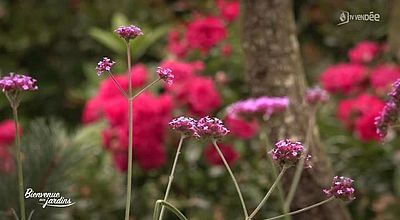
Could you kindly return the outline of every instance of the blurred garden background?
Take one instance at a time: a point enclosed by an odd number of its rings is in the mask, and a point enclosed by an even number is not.
[[[235,102],[252,97],[251,84],[246,73],[245,55],[242,48],[243,22],[241,3],[235,0],[119,0],[111,1],[89,0],[0,0],[0,72],[2,76],[12,72],[28,74],[37,79],[39,90],[25,94],[19,109],[23,141],[25,186],[44,192],[59,192],[75,201],[75,205],[64,209],[48,208],[42,209],[35,200],[27,200],[28,211],[35,209],[34,219],[122,219],[124,214],[125,190],[125,174],[127,167],[127,145],[126,126],[122,123],[127,113],[126,101],[105,74],[98,78],[95,68],[98,61],[105,56],[112,57],[117,63],[114,69],[121,84],[128,85],[125,43],[113,32],[118,26],[133,24],[141,27],[145,35],[132,42],[134,86],[137,91],[156,78],[156,66],[172,68],[176,81],[170,88],[160,83],[134,101],[134,155],[132,219],[151,219],[155,201],[163,197],[179,136],[167,126],[172,117],[183,115],[198,117],[214,114],[223,120],[232,133],[221,141],[222,148],[240,183],[249,207],[255,207],[273,181],[267,174],[269,167],[265,152],[264,121],[231,118],[225,108]],[[336,174],[348,176],[355,180],[357,200],[345,204],[353,219],[393,220],[400,217],[400,156],[399,139],[394,131],[390,131],[383,144],[376,132],[374,119],[382,109],[393,82],[400,77],[399,56],[392,53],[390,47],[397,24],[391,20],[391,4],[396,1],[378,0],[330,1],[299,0],[292,3],[306,84],[310,87],[320,86],[330,93],[330,101],[319,108],[317,119],[321,144]],[[235,190],[215,151],[207,141],[189,140],[184,144],[182,157],[177,169],[170,200],[191,219],[208,220],[241,219],[241,211]],[[14,139],[12,117],[7,98],[0,97],[0,219],[12,219],[11,208],[18,207],[13,143]],[[353,21],[338,27],[341,10],[357,14],[379,13],[380,22]],[[265,218],[281,214],[277,195],[273,195],[267,206],[260,212]],[[171,214],[164,219],[176,219]],[[314,190],[322,194],[322,188]]]

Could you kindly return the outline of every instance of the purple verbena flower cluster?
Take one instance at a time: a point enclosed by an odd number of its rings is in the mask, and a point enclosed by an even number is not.
[[[102,57],[104,58],[100,61],[98,63],[96,69],[98,77],[99,76],[104,72],[106,71],[110,71],[112,67],[116,62],[107,57]]]
[[[282,166],[287,165],[285,166],[290,166],[294,165],[300,160],[303,155],[304,149],[305,149],[301,142],[292,142],[291,140],[287,139],[279,141],[275,144],[275,148],[273,149],[269,152],[272,156],[273,160],[274,160],[279,164]]]
[[[134,25],[129,25],[131,26],[121,26],[115,30],[116,33],[122,38],[123,38],[128,41],[131,39],[133,39],[139,36],[142,36],[143,34],[142,30],[138,27]]]
[[[172,75],[172,70],[168,68],[166,68],[158,67],[156,72],[157,72],[158,76],[159,74],[160,79],[164,80],[167,84],[168,85],[172,85],[174,77],[173,73]]]
[[[240,101],[233,104],[227,107],[227,113],[231,116],[236,118],[241,116],[250,117],[259,115],[268,117],[275,113],[282,112],[288,108],[289,104],[289,99],[286,97],[273,97],[263,96],[258,98],[252,98]]]
[[[39,88],[36,84],[37,80],[29,76],[23,75],[21,74],[9,73],[9,75],[4,77],[0,78],[0,88],[3,92],[14,91],[27,91],[36,90]]]
[[[169,124],[174,130],[181,132],[186,135],[198,137],[202,137],[206,138],[209,137],[218,139],[223,137],[229,133],[230,131],[226,128],[221,120],[217,118],[213,118],[208,116],[201,118],[197,121],[193,118],[181,116],[172,120]]]
[[[214,118],[207,116],[198,120],[197,126],[197,130],[198,134],[202,137],[210,137],[218,139],[221,138],[229,133],[230,131],[226,128],[221,120],[217,118],[213,117]]]
[[[376,131],[377,133],[380,137],[382,139],[386,137],[389,127],[389,126],[394,124],[398,122],[398,114],[400,111],[400,79],[399,79],[393,84],[393,88],[392,91],[388,94],[390,99],[386,102],[385,106],[381,112],[380,115],[375,118]]]
[[[194,119],[190,117],[186,117],[182,116],[181,117],[175,118],[170,121],[169,124],[172,128],[173,129],[178,131],[187,136],[190,136],[199,137],[199,136],[197,132],[197,120]]]
[[[315,105],[321,103],[326,103],[329,99],[329,95],[327,91],[322,89],[321,88],[317,86],[308,90],[306,93],[306,101],[311,105]]]
[[[324,189],[323,192],[329,197],[335,196],[334,197],[347,201],[356,199],[355,198],[354,194],[355,192],[355,188],[354,190],[353,183],[355,181],[350,178],[341,176],[340,177],[336,176],[333,179],[331,187],[328,189]]]

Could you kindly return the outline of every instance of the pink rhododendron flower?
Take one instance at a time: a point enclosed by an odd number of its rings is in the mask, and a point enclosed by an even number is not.
[[[228,56],[232,55],[233,51],[233,47],[231,45],[227,44],[225,45],[224,45],[222,49],[222,54],[226,57],[230,57]]]
[[[231,145],[225,144],[220,144],[222,143],[218,144],[218,145],[227,162],[230,166],[233,166],[237,161],[240,157],[240,155]],[[223,162],[218,153],[213,145],[209,145],[205,150],[204,152],[206,160],[209,164],[217,166],[224,166]]]
[[[128,153],[124,151],[116,151],[118,152],[113,152],[112,155],[113,161],[115,166],[118,170],[122,172],[126,172],[128,167]]]
[[[337,112],[338,117],[347,128],[351,130],[355,130],[360,139],[364,141],[374,140],[378,140],[378,135],[375,133],[376,129],[374,122],[374,119],[378,116],[380,112],[383,108],[385,104],[382,100],[374,96],[367,94],[362,94],[356,98],[348,99],[343,101],[339,104],[338,113]]]
[[[364,66],[357,64],[340,64],[331,66],[323,72],[321,78],[321,82],[323,86],[328,92],[337,93],[343,93],[348,94],[356,91],[360,91],[363,87],[367,79],[367,70]]]
[[[102,100],[98,97],[97,96],[88,100],[85,105],[83,110],[82,117],[82,121],[85,125],[86,124],[97,121],[98,120],[102,117],[103,113],[103,105]]]
[[[0,173],[10,173],[14,171],[15,169],[15,162],[12,155],[10,151],[11,150],[6,147],[2,146],[0,146]]]
[[[371,84],[374,89],[379,93],[386,92],[396,80],[400,78],[400,69],[398,66],[387,64],[382,64],[384,65],[377,66],[371,73]]]
[[[354,47],[348,51],[348,56],[351,62],[356,63],[368,63],[372,61],[378,54],[380,50],[380,46],[377,42],[369,41],[363,41],[359,43]]]
[[[225,120],[227,127],[231,132],[231,134],[239,138],[245,139],[249,139],[252,138],[259,133],[260,127],[258,122],[255,118],[253,119],[248,120],[239,118],[232,117],[228,115],[225,119]]]
[[[167,47],[169,52],[173,54],[178,58],[185,58],[188,53],[190,48],[186,38],[177,30],[172,30],[169,34]]]
[[[167,156],[165,151],[165,147],[160,143],[158,144],[140,145],[139,144],[135,150],[135,154],[137,159],[138,164],[142,169],[146,170],[157,169],[161,167],[166,164]]]
[[[217,0],[217,6],[220,13],[223,18],[228,21],[231,22],[235,21],[238,17],[240,13],[240,5],[238,0]]]
[[[210,16],[204,18],[200,17],[195,19],[195,20],[188,24],[187,33],[186,37],[188,42],[191,48],[198,49],[206,53],[212,48],[222,41],[227,38],[227,31],[223,21],[219,18]]]
[[[184,83],[183,88],[182,86],[181,94],[178,94],[178,98],[180,98],[180,101],[189,106],[190,111],[194,114],[198,116],[203,116],[211,113],[221,106],[222,101],[219,93],[216,88],[213,80],[207,77],[202,77],[198,76],[192,78]]]
[[[3,146],[8,146],[14,143],[16,135],[15,129],[15,125],[13,120],[8,119],[1,122],[0,123],[0,147]],[[22,128],[20,128],[20,132],[19,130],[20,136],[22,133]]]

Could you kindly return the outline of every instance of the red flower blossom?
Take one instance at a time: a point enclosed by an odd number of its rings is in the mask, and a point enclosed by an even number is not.
[[[367,71],[365,67],[361,65],[357,64],[340,64],[331,66],[326,70],[322,73],[321,82],[324,88],[328,91],[334,93],[343,93],[348,94],[357,91],[361,90],[365,81],[366,83],[367,77]]]
[[[85,105],[83,111],[82,117],[82,121],[85,125],[86,124],[97,121],[98,120],[102,117],[103,111],[102,104],[103,106],[103,104],[100,98],[96,96],[88,100]]]
[[[225,27],[224,23],[220,18],[210,16],[205,18],[198,18],[191,22],[188,26],[187,33],[186,37],[188,42],[191,47],[195,49],[199,49],[206,53],[212,48],[216,46],[220,42],[227,38],[227,31]]]
[[[109,99],[103,101],[103,105],[104,113],[105,117],[112,127],[113,126],[120,126],[126,124],[128,119],[128,112],[129,110],[128,101],[124,96],[120,97]]]
[[[396,80],[400,78],[400,68],[396,66],[388,64],[385,64],[378,66],[372,71],[371,76],[371,84],[373,88],[377,90],[378,93],[382,93],[387,92],[387,91]]]
[[[351,130],[355,129],[360,139],[366,141],[371,140],[378,139],[378,135],[376,133],[376,127],[374,124],[374,118],[378,116],[380,112],[383,108],[385,104],[382,100],[374,96],[367,94],[362,94],[357,97],[352,99],[348,99],[343,101],[339,104],[338,113],[337,112],[338,117],[347,128]]]
[[[103,131],[102,135],[104,144],[106,149],[108,149],[112,151],[117,151],[126,150],[128,149],[129,135],[128,130],[128,126],[119,126],[117,127],[110,127],[104,130]]]
[[[245,119],[238,118],[234,118],[228,115],[225,119],[226,127],[230,130],[231,134],[239,138],[245,139],[249,139],[253,137],[259,133],[260,127],[257,120],[255,119],[251,119],[253,120],[249,121]]]
[[[223,56],[227,57],[231,56],[233,52],[233,47],[229,44],[227,44],[223,46],[222,51]]]
[[[146,170],[157,169],[161,167],[166,164],[167,157],[164,146],[160,143],[157,145],[158,144],[142,145],[138,145],[136,149],[135,148],[135,153],[137,160],[138,164],[142,169]]]
[[[219,147],[227,162],[230,166],[234,165],[239,158],[240,158],[240,154],[231,146],[227,144],[218,144]],[[205,152],[204,152],[207,162],[211,164],[211,165],[220,166],[224,166],[223,162],[218,153],[213,145],[209,145],[205,150]]]
[[[240,6],[239,1],[235,0],[230,1],[224,0],[217,0],[217,6],[220,13],[223,18],[228,21],[231,22],[235,21],[238,17],[240,13]]]
[[[196,76],[192,78],[184,83],[183,87],[178,96],[183,103],[188,105],[191,112],[198,116],[204,116],[211,113],[217,109],[221,104],[221,98],[218,92],[212,79],[205,77]]]
[[[374,113],[367,114],[359,118],[356,122],[355,129],[356,129],[356,133],[360,139],[364,141],[375,140],[380,140],[380,138],[376,131],[377,130],[375,124],[375,119],[379,114],[379,112],[372,112]]]
[[[169,34],[168,41],[168,45],[167,47],[169,52],[173,54],[177,57],[179,58],[183,58],[186,57],[186,56],[189,51],[189,45],[187,41],[178,30],[172,30]]]
[[[9,149],[3,146],[0,146],[0,172],[5,173],[10,173],[14,171],[15,169],[15,163],[11,153],[10,153]]]
[[[348,56],[351,62],[356,63],[368,63],[372,61],[378,54],[380,50],[380,46],[377,42],[369,41],[363,41],[359,43],[354,47],[348,51]]]
[[[7,146],[13,143],[15,139],[15,125],[13,120],[10,120],[8,119],[1,122],[0,123],[0,147],[3,146]],[[19,132],[21,136],[22,132],[22,127]]]
[[[118,152],[113,152],[112,155],[114,164],[117,169],[122,172],[126,172],[128,167],[128,152],[126,151],[116,151]]]

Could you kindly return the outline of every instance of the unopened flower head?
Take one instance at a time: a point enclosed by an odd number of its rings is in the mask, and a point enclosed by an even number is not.
[[[275,113],[282,112],[288,108],[289,104],[289,99],[286,97],[274,97],[262,96],[262,97],[243,100],[230,105],[227,109],[228,114],[233,117],[238,117],[242,116],[249,117],[259,115],[268,117]]]
[[[186,117],[182,116],[181,117],[175,118],[169,122],[169,124],[172,128],[173,129],[187,136],[191,136],[198,137],[200,136],[197,134],[197,121],[194,119],[190,117]]]
[[[166,68],[158,67],[157,70],[157,74],[159,75],[160,79],[164,80],[167,84],[168,85],[172,85],[174,77],[173,73],[172,75],[172,70],[168,68]]]
[[[202,118],[197,122],[197,131],[200,137],[204,137],[221,138],[228,134],[229,130],[224,126],[223,122],[219,119],[214,117],[214,118],[207,116]]]
[[[304,146],[299,142],[293,142],[287,139],[279,141],[275,144],[275,148],[273,149],[269,152],[272,156],[273,160],[274,160],[282,166],[287,165],[285,166],[290,166],[294,165],[300,160],[303,155],[304,150]]]
[[[7,76],[3,76],[5,77],[0,78],[0,89],[4,92],[27,91],[36,90],[37,91],[38,87],[36,84],[37,80],[29,76],[24,75],[20,74],[11,73]]]
[[[99,76],[104,72],[107,71],[107,72],[111,71],[112,66],[116,63],[116,62],[107,57],[102,57],[104,58],[100,61],[98,63],[96,69],[98,77]]]
[[[321,104],[326,103],[329,99],[329,95],[327,91],[322,89],[319,87],[315,87],[313,88],[308,90],[306,94],[306,98],[307,102],[311,105],[315,105],[321,103]]]
[[[131,39],[133,39],[139,36],[142,36],[143,34],[142,30],[138,27],[134,25],[129,25],[131,26],[121,26],[115,30],[115,31],[120,37],[126,39],[124,40],[128,41]]]
[[[333,197],[335,197],[346,201],[355,199],[354,195],[355,191],[353,184],[354,181],[350,178],[341,176],[340,177],[336,176],[333,179],[331,187],[328,189],[324,189],[323,192],[329,197],[335,196]]]

